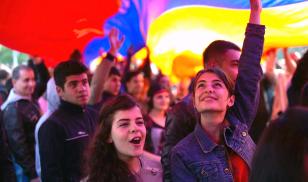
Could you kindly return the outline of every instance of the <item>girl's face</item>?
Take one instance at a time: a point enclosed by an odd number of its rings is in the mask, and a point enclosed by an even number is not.
[[[153,107],[154,109],[166,111],[169,107],[170,101],[170,96],[169,92],[165,91],[161,91],[163,92],[156,93],[153,97]]]
[[[113,143],[117,151],[119,158],[123,160],[133,157],[138,157],[143,153],[143,149],[145,141],[146,131],[143,118],[140,109],[136,106],[128,110],[120,110],[115,113],[112,125],[111,131],[111,135],[108,142]]]
[[[234,96],[229,96],[228,90],[223,82],[215,73],[207,72],[202,75],[201,75],[197,81],[195,88],[194,100],[194,104],[198,112],[201,113],[210,111],[215,112],[222,112],[227,110],[227,107],[231,107],[234,103]]]

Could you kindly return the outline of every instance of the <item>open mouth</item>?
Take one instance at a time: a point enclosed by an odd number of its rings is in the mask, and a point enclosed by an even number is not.
[[[135,144],[140,144],[141,142],[141,137],[135,137],[128,142]]]

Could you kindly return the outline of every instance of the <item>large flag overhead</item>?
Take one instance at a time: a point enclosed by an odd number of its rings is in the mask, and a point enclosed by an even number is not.
[[[33,55],[38,55],[48,59],[50,64],[54,65],[54,63],[68,59],[70,53],[75,49],[82,51],[87,43],[95,36],[99,35],[103,36],[102,26],[105,20],[117,12],[119,6],[116,0],[110,0],[106,1],[102,0],[54,0],[50,1],[38,0],[1,0],[0,5],[0,43],[10,48]]]
[[[226,0],[123,0],[112,1],[92,0],[87,1],[75,0],[62,1],[56,0],[49,2],[34,0],[23,1],[19,0],[2,0],[0,7],[0,43],[8,47],[31,54],[35,54],[51,59],[55,62],[67,59],[68,55],[76,48],[83,52],[87,64],[100,55],[100,51],[109,49],[108,39],[104,35],[113,27],[117,27],[125,38],[124,44],[120,51],[121,55],[126,55],[127,49],[132,46],[135,52],[147,44],[150,48],[152,61],[166,74],[182,78],[193,74],[192,70],[197,70],[201,63],[201,54],[203,50],[212,40],[219,39],[231,40],[241,46],[243,39],[244,30],[249,17],[249,0],[238,0],[234,1]],[[267,26],[265,47],[308,46],[308,0],[262,0],[263,7],[262,16],[262,23]],[[192,69],[187,69],[188,65]]]
[[[127,49],[132,45],[136,51],[147,44],[151,51],[151,59],[162,71],[165,74],[180,78],[194,75],[197,70],[202,66],[201,61],[201,56],[202,52],[207,45],[214,40],[219,39],[223,39],[231,41],[241,46],[244,36],[245,27],[249,18],[249,0],[239,0],[235,1],[225,0],[210,1],[210,0],[145,0],[122,0],[122,4],[121,11],[114,16],[108,19],[104,27],[105,31],[107,31],[114,26],[120,29],[125,38],[125,43],[120,51],[122,55],[126,55]],[[262,23],[266,25],[266,37],[265,48],[275,47],[304,46],[308,46],[308,1],[302,0],[263,0]],[[84,51],[86,60],[89,63],[100,54],[98,50],[109,50],[109,44],[107,38],[99,37],[95,37],[87,46]]]

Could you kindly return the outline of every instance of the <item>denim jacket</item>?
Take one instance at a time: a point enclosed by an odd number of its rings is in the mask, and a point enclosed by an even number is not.
[[[263,49],[265,26],[249,24],[249,26],[247,26],[243,48],[239,63],[239,72],[235,87],[235,101],[234,106],[230,108],[226,114],[226,118],[230,125],[224,128],[223,133],[223,139],[225,144],[244,160],[249,167],[255,150],[255,145],[248,133],[249,128],[255,116],[259,98],[259,83],[262,73],[260,62]],[[191,181],[210,181],[212,182],[233,181],[233,177],[230,168],[226,154],[227,151],[224,145],[219,145],[215,143],[210,139],[202,128],[199,121],[196,125],[194,131],[182,140],[172,149],[171,156],[171,172],[172,180],[177,182],[182,181],[188,182]]]

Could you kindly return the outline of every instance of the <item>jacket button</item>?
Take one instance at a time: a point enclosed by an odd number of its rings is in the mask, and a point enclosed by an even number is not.
[[[224,171],[227,175],[228,174],[230,173],[230,169],[229,168],[225,168]]]
[[[247,132],[244,131],[241,133],[243,137],[246,137],[247,136]]]
[[[206,176],[207,174],[205,170],[203,169],[202,168],[201,174],[202,176]]]

